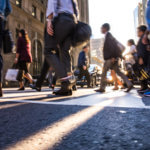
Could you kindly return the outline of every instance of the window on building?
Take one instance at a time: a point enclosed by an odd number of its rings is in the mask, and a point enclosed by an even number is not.
[[[20,9],[22,6],[22,0],[16,0],[16,4]]]
[[[32,16],[36,18],[36,8],[33,4],[32,9]]]
[[[43,24],[44,22],[44,14],[45,13],[41,12],[40,16],[40,20]]]
[[[41,0],[41,3],[44,4],[44,2],[45,1]]]
[[[17,27],[16,29],[16,40],[19,36],[19,31],[20,31]]]

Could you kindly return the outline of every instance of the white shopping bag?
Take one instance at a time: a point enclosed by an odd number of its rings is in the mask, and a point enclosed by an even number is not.
[[[10,81],[17,81],[18,73],[19,73],[19,69],[8,69],[5,77],[5,80]]]

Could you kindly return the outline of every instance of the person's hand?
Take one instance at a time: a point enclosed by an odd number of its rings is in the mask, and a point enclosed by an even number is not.
[[[86,70],[88,68],[85,66],[83,66],[83,69]]]
[[[48,22],[47,20],[47,31],[49,35],[53,36],[54,34],[52,22],[50,19]]]
[[[143,58],[139,58],[139,64],[142,65],[144,64]]]
[[[17,64],[18,62],[18,58],[15,58],[14,64]]]

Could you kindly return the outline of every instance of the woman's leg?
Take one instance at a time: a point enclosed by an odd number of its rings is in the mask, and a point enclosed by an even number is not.
[[[32,77],[29,73],[30,63],[26,63],[26,67],[24,77],[31,83],[29,84],[33,84],[33,80]]]
[[[19,82],[20,88],[20,89],[24,88],[24,84],[23,81],[21,81]]]
[[[29,73],[25,73],[27,74],[24,74],[24,77],[31,83],[29,84],[33,84],[33,80],[31,75]]]

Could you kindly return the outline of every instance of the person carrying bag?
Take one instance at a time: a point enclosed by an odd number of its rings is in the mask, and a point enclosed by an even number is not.
[[[3,63],[3,59],[1,54],[2,52],[2,48],[4,47],[2,47],[4,43],[3,44],[4,39],[3,41],[5,34],[5,21],[7,17],[11,12],[11,8],[10,1],[8,0],[0,0],[0,97],[4,96],[3,95],[2,88],[2,75]],[[7,39],[5,42],[7,43]]]

